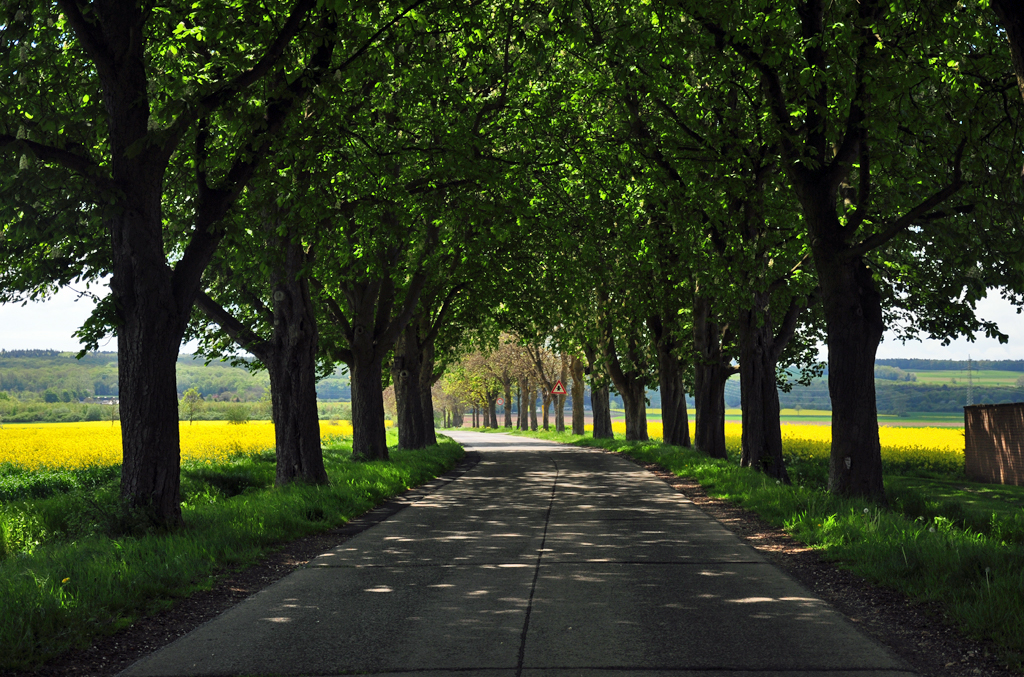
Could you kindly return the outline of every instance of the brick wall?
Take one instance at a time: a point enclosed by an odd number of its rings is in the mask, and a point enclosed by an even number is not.
[[[1024,486],[1024,403],[992,405],[978,405],[965,407],[966,475],[974,481]]]

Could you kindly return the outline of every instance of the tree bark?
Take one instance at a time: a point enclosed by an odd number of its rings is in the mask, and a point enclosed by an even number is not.
[[[621,366],[611,333],[607,332],[605,344],[605,355],[608,361],[608,370],[616,389],[622,397],[625,411],[626,429],[626,441],[648,441],[644,374],[637,367],[626,372]],[[631,363],[638,366],[641,362],[637,349],[631,337],[627,350]]]
[[[527,410],[527,400],[529,392],[529,381],[526,377],[519,380],[519,401],[518,424],[519,429],[525,431],[529,429],[529,416]]]
[[[695,297],[694,316],[694,345],[696,353],[695,380],[696,420],[694,442],[696,447],[704,453],[714,458],[727,458],[724,429],[725,415],[724,390],[726,380],[737,370],[729,365],[729,361],[723,352],[722,341],[723,329],[711,319],[711,305],[709,299],[699,294]]]
[[[485,413],[488,419],[487,423],[490,428],[495,429],[499,428],[497,419],[496,406],[497,394],[488,393],[487,405],[487,409]]]
[[[598,368],[597,357],[597,350],[593,345],[588,343],[584,347],[587,364],[585,371],[590,377],[591,383],[591,399],[593,422],[592,436],[596,439],[610,439],[614,438],[610,413],[610,403],[608,380],[602,376]]]
[[[871,272],[861,258],[849,259],[829,255],[826,247],[815,247],[815,259],[821,285],[823,308],[827,322],[829,388],[832,404],[832,445],[829,476],[829,491],[846,496],[864,496],[885,502],[878,429],[874,377],[874,365],[877,348],[884,330],[881,306],[881,296],[876,287]]]
[[[383,358],[373,349],[359,349],[353,346],[351,363],[349,363],[353,422],[353,458],[360,460],[389,460],[386,438],[385,417],[382,394]]]
[[[507,372],[503,374],[502,382],[504,391],[504,403],[503,407],[504,419],[504,427],[510,429],[512,426],[512,378]]]
[[[274,330],[269,343],[258,356],[267,368],[270,376],[276,447],[276,486],[280,487],[295,481],[313,484],[329,484],[323,460],[316,395],[316,363],[318,332],[308,282],[300,273],[307,257],[299,243],[278,241],[285,254],[284,265],[272,273]]]
[[[552,400],[553,396],[546,389],[541,393],[542,401],[543,428],[545,431],[549,430],[549,423]]]
[[[435,363],[435,354],[434,341],[432,337],[426,344],[420,347],[422,352],[419,391],[423,419],[422,426],[425,446],[435,446],[437,442],[435,424],[433,394],[433,388],[439,376],[434,375]]]
[[[585,409],[584,396],[585,392],[584,369],[584,365],[575,355],[571,358],[572,390],[571,388],[572,404],[572,433],[575,435],[583,435],[585,432]]]
[[[178,288],[164,254],[162,207],[163,184],[166,162],[161,153],[134,151],[134,146],[146,137],[149,115],[145,53],[146,13],[134,3],[121,9],[103,5],[94,9],[105,39],[104,46],[118,55],[118,64],[97,62],[108,123],[112,179],[123,196],[106,224],[111,236],[112,276],[110,287],[118,307],[118,374],[123,456],[120,495],[129,508],[146,512],[155,524],[172,528],[181,525],[179,428],[177,418],[176,359],[194,297],[199,287],[199,274],[192,274],[187,289]]]
[[[770,294],[763,292],[755,292],[753,307],[740,313],[739,321],[742,434],[741,466],[754,468],[788,484],[789,480],[783,457],[779,402],[776,379],[778,357],[788,338],[776,340],[767,307]]]
[[[121,325],[118,330],[118,372],[123,460],[121,476],[121,496],[130,508],[145,512],[155,524],[172,528],[182,524],[180,505],[180,477],[179,426],[177,418],[176,361],[184,326],[165,314],[155,300],[144,294],[119,294],[122,301]]]
[[[396,400],[398,435],[398,448],[403,449],[421,449],[428,446],[426,439],[426,415],[423,409],[423,399],[422,384],[423,379],[422,348],[420,344],[418,323],[414,320],[408,323],[399,336],[394,349],[394,357],[391,368]]]
[[[538,393],[536,384],[531,383],[530,388],[528,407],[529,407],[529,412],[530,430],[535,431],[538,429],[537,413],[536,408],[536,402]]]
[[[610,397],[609,386],[606,382],[599,386],[595,384],[596,379],[591,378],[591,402],[594,421],[592,435],[596,439],[614,439],[610,410]]]
[[[679,346],[670,329],[665,326],[660,315],[654,315],[649,318],[648,323],[657,352],[659,368],[659,387],[662,403],[663,442],[670,445],[690,447],[689,428],[682,368],[680,361],[676,354]]]

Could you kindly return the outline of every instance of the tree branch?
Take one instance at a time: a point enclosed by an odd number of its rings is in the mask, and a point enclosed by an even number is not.
[[[195,305],[211,320],[220,326],[223,331],[236,343],[266,364],[270,356],[267,343],[238,320],[228,311],[215,301],[205,291],[199,291],[196,296]]]
[[[105,176],[101,166],[88,158],[66,150],[5,134],[0,134],[0,149],[6,150],[11,149],[17,151],[19,147],[29,151],[38,158],[46,162],[53,162],[59,164],[66,169],[81,176],[91,182],[97,189],[105,191],[115,191],[119,188],[109,177]]]
[[[925,218],[931,210],[959,191],[964,185],[961,168],[962,158],[966,143],[965,137],[957,148],[954,160],[953,178],[948,184],[927,198],[900,218],[892,222],[887,228],[867,238],[858,245],[852,246],[844,251],[842,255],[845,259],[859,258],[868,252],[878,248],[915,223]]]

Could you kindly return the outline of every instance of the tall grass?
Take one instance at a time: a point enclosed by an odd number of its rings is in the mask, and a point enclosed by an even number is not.
[[[86,645],[96,634],[112,632],[195,591],[210,588],[219,572],[252,563],[279,544],[342,524],[409,487],[416,486],[450,468],[464,452],[449,441],[423,451],[392,450],[390,462],[353,462],[349,442],[335,442],[325,450],[325,461],[332,484],[327,487],[299,485],[273,490],[274,452],[238,456],[218,463],[194,462],[183,465],[182,475],[184,528],[171,534],[153,534],[118,508],[116,477],[94,485],[48,494],[48,498],[10,501],[0,505],[0,668],[27,668],[70,648]]]

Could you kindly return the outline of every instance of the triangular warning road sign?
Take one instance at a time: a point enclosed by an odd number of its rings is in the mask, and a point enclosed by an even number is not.
[[[561,380],[557,380],[551,392],[554,395],[567,395],[567,392]]]

